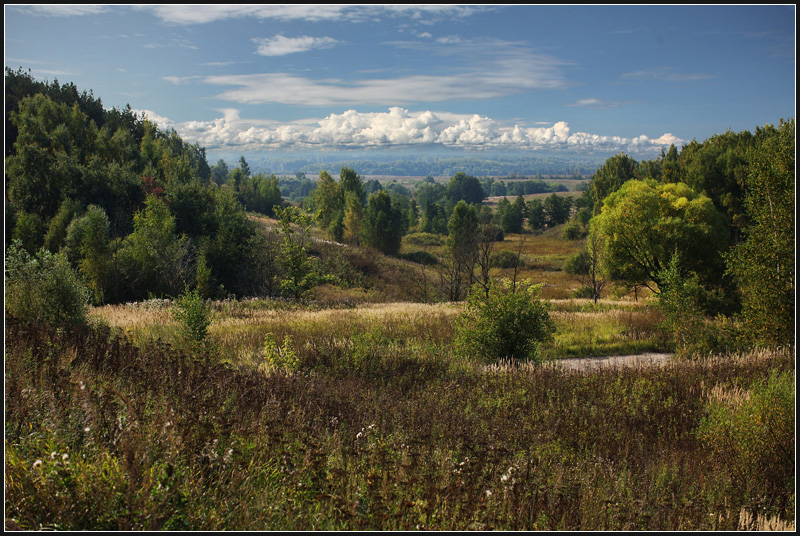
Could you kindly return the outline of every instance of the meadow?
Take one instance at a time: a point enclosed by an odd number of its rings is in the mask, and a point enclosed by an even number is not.
[[[761,350],[689,360],[672,359],[660,367],[624,367],[582,371],[550,366],[488,366],[452,350],[455,325],[464,304],[403,301],[409,276],[424,277],[419,266],[354,250],[340,253],[358,273],[358,284],[347,288],[321,285],[304,305],[276,299],[232,299],[212,302],[208,337],[202,345],[188,339],[169,299],[91,308],[89,327],[66,331],[6,320],[6,527],[39,530],[731,530],[794,529],[794,349]],[[593,302],[570,297],[575,284],[560,270],[565,258],[582,245],[547,235],[507,237],[501,248],[521,252],[527,263],[516,275],[541,282],[557,332],[540,350],[545,360],[671,351],[673,344],[661,328],[662,317],[649,296],[625,296]],[[402,252],[442,247],[405,244]]]

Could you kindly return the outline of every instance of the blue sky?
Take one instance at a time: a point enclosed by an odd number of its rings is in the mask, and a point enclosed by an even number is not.
[[[30,70],[35,78],[75,83],[79,89],[92,90],[106,107],[131,105],[165,128],[174,128],[185,140],[205,146],[209,153],[253,153],[374,148],[474,150],[613,152],[656,156],[663,146],[704,139],[727,130],[751,130],[795,115],[795,6],[527,6],[463,5],[349,6],[345,5],[187,6],[5,5],[5,66]]]

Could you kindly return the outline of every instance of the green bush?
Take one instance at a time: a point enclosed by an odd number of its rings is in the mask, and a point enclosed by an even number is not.
[[[537,350],[540,343],[551,340],[556,327],[548,312],[548,305],[539,299],[540,285],[534,285],[529,282],[513,282],[505,278],[500,284],[493,284],[488,293],[474,292],[467,298],[467,308],[457,321],[455,338],[457,351],[465,356],[476,358],[485,363],[492,363],[507,359],[538,362],[542,360]]]
[[[29,255],[20,241],[15,240],[9,248],[6,257],[6,274],[5,297],[6,310],[9,315],[23,321],[44,323],[54,327],[67,327],[87,324],[87,307],[90,297],[89,291],[85,288],[64,254],[53,254],[43,248],[34,256]]]
[[[507,250],[503,250],[490,254],[490,265],[493,267],[505,269],[512,268],[521,267],[525,265],[524,260],[514,252]]]
[[[266,335],[264,347],[264,362],[268,369],[282,369],[287,371],[294,372],[298,370],[300,362],[300,358],[293,348],[293,341],[291,336],[286,335],[281,346],[278,345],[272,333],[271,332]]]
[[[436,234],[425,232],[418,232],[406,235],[405,240],[407,244],[419,246],[439,246],[445,244],[441,236]]]
[[[578,240],[584,237],[588,234],[585,227],[581,223],[575,219],[571,219],[565,226],[563,230],[563,238],[569,240]]]
[[[208,328],[212,322],[210,307],[200,295],[199,291],[196,289],[191,292],[186,292],[175,300],[175,308],[172,313],[175,319],[181,322],[190,340],[197,345],[201,345],[205,343],[208,332]]]
[[[694,272],[682,276],[678,267],[679,260],[676,255],[661,273],[662,281],[662,290],[658,297],[660,309],[665,317],[661,327],[668,332],[674,341],[676,354],[682,357],[694,358],[721,353],[732,353],[738,349],[740,336],[735,323],[722,315],[710,316],[708,312],[715,309],[720,299],[717,292],[707,290]]]
[[[793,371],[780,372],[773,370],[769,378],[754,385],[748,390],[716,387],[707,406],[707,414],[698,427],[697,436],[746,492],[752,489],[769,490],[765,496],[758,492],[751,499],[764,503],[762,507],[787,507],[770,503],[770,497],[780,497],[794,489],[795,448],[795,375]]]
[[[402,259],[424,265],[433,266],[438,264],[438,258],[431,253],[424,251],[420,250],[402,254],[401,257]]]

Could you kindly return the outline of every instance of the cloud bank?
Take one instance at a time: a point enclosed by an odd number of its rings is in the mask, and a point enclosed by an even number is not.
[[[656,153],[671,144],[682,145],[685,141],[667,133],[654,140],[644,135],[632,138],[573,132],[567,123],[562,121],[546,127],[503,126],[490,118],[477,115],[468,116],[430,111],[412,112],[400,107],[393,107],[384,112],[366,113],[350,110],[321,119],[281,124],[272,122],[241,119],[236,109],[223,110],[223,117],[210,121],[194,121],[176,123],[151,112],[144,112],[148,118],[155,121],[163,128],[173,128],[187,141],[198,144],[210,150],[234,150],[251,152],[274,150],[331,149],[358,149],[423,146],[438,146],[443,148],[488,149],[614,151],[626,151],[634,153]]]

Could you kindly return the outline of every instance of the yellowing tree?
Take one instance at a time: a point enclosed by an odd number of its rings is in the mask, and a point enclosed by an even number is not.
[[[714,206],[710,198],[695,192],[684,183],[662,184],[652,180],[644,181],[632,180],[625,183],[620,189],[606,197],[601,213],[592,220],[592,229],[605,241],[607,271],[618,278],[642,283],[658,293],[663,285],[661,273],[676,253],[681,257],[681,273],[695,272],[702,278],[711,281],[721,276],[722,256],[728,245],[727,225],[724,217]]]

